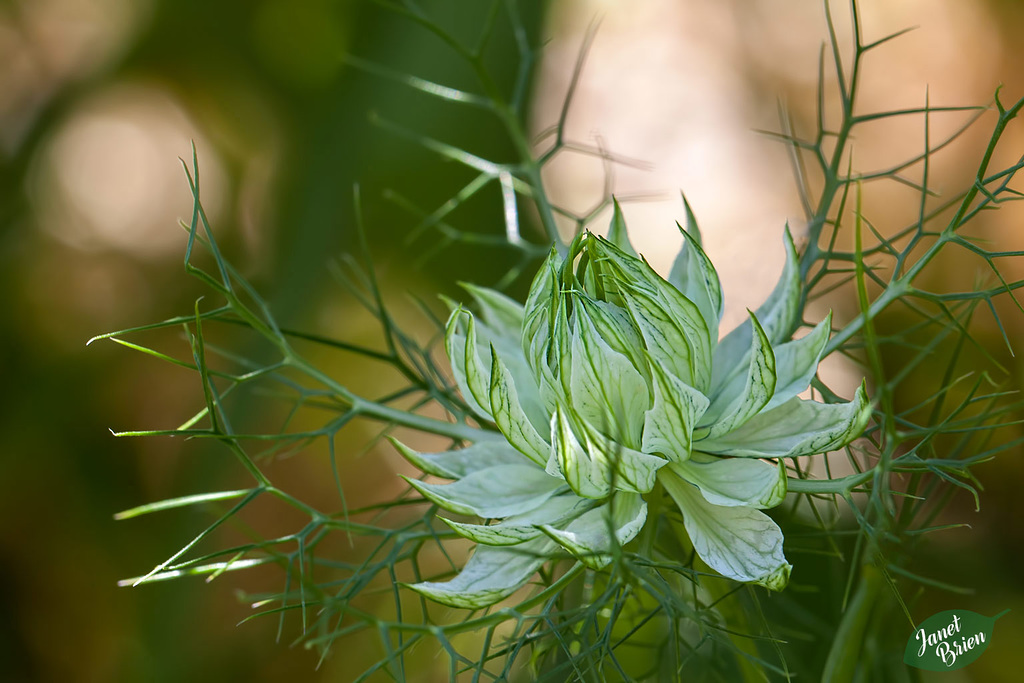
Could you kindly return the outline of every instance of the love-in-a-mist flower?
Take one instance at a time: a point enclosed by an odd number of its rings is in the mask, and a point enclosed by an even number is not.
[[[492,290],[467,285],[482,315],[482,322],[458,306],[447,324],[446,347],[459,390],[482,422],[499,430],[462,450],[420,454],[396,442],[401,452],[424,472],[455,481],[437,485],[409,479],[410,484],[445,511],[481,518],[480,524],[444,519],[457,533],[479,544],[462,571],[448,582],[419,582],[410,588],[451,606],[476,608],[497,602],[524,585],[559,545],[595,570],[611,562],[613,548],[635,538],[647,522],[647,498],[668,494],[678,507],[688,536],[701,560],[724,576],[777,590],[786,586],[791,568],[784,555],[782,530],[761,510],[780,504],[787,492],[787,477],[781,459],[823,453],[846,445],[863,431],[871,411],[862,385],[850,403],[823,404],[797,397],[809,387],[830,334],[830,316],[800,339],[789,340],[799,323],[801,282],[793,239],[785,233],[786,265],[774,291],[749,319],[718,342],[723,302],[718,276],[695,235],[687,234],[667,281],[632,249],[618,211],[608,239],[584,232],[563,256],[553,250],[534,280],[525,307]]]

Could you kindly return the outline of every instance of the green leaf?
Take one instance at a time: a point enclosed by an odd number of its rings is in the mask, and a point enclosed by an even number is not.
[[[609,554],[614,544],[623,545],[633,539],[642,529],[647,517],[647,506],[640,495],[633,493],[619,493],[607,504],[586,512],[561,530],[551,525],[544,525],[540,528],[557,543],[568,550],[587,566],[596,569],[602,569],[614,558]]]
[[[758,583],[772,590],[781,590],[787,584],[791,568],[783,553],[783,535],[778,526],[764,513],[749,507],[724,507],[711,504],[704,498],[696,487],[686,482],[669,469],[662,471],[660,479],[682,513],[684,525],[696,552],[707,565],[724,576],[738,581]]]
[[[451,512],[488,518],[501,518],[524,513],[537,508],[563,488],[563,483],[531,463],[498,465],[473,472],[459,480],[448,484],[431,484],[403,476],[406,481],[430,501]]]
[[[990,618],[968,610],[957,609],[941,612],[923,621],[910,636],[905,651],[904,662],[916,668],[932,671],[951,671],[965,667],[982,655],[991,642],[995,621],[1010,611],[1005,610]]]
[[[717,395],[713,396],[709,408],[700,421],[703,427],[694,434],[698,449],[703,450],[702,440],[715,438],[733,431],[758,414],[770,401],[775,391],[776,383],[776,360],[773,350],[765,332],[754,314],[750,312],[750,321],[753,331],[751,348],[747,358],[748,366],[746,376],[740,375],[723,387]]]
[[[690,457],[693,428],[708,407],[709,401],[705,396],[670,373],[653,357],[650,361],[654,399],[652,406],[645,415],[641,450],[646,453],[657,453],[674,462],[682,462]]]
[[[698,487],[702,496],[709,504],[726,507],[745,506],[760,509],[772,508],[782,502],[787,492],[787,477],[782,463],[774,464],[761,460],[746,458],[721,458],[696,454],[688,462],[670,464],[672,471],[690,483]]]
[[[143,505],[114,514],[114,520],[124,520],[155,512],[189,506],[238,498],[251,494],[255,489],[222,491],[200,494],[195,494],[177,498],[163,500]]]
[[[548,461],[552,447],[541,435],[521,405],[516,385],[511,374],[496,353],[492,353],[491,383],[489,393],[489,403],[495,424],[508,441],[524,455],[543,467]]]
[[[476,609],[489,606],[509,596],[528,581],[556,547],[555,543],[545,536],[508,548],[478,546],[460,573],[448,582],[423,582],[405,585],[421,594],[437,602],[454,607]]]
[[[478,441],[465,448],[434,453],[421,453],[411,449],[394,438],[389,436],[389,440],[404,458],[425,473],[448,479],[460,479],[474,472],[498,465],[509,464],[524,464],[523,455],[511,446],[505,439],[497,438]]]
[[[854,400],[846,403],[826,404],[795,398],[776,408],[759,414],[737,430],[723,436],[698,442],[695,447],[702,451],[715,454],[747,457],[768,458],[796,457],[827,452],[846,445],[862,433],[871,415],[871,407],[867,400],[865,385],[858,388]]]
[[[805,391],[809,386],[817,371],[818,365],[830,337],[832,316],[831,310],[825,319],[806,335],[802,338],[779,345],[774,348],[776,363],[777,382],[774,395],[764,409],[769,410],[778,406]]]
[[[535,509],[519,515],[514,515],[497,524],[486,525],[462,523],[442,518],[445,523],[462,536],[478,543],[495,546],[513,545],[538,537],[542,532],[538,525],[545,524],[562,525],[584,513],[594,505],[593,500],[581,498],[570,493],[554,496]]]

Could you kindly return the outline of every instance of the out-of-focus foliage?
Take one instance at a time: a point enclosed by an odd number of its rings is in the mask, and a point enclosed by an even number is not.
[[[195,385],[190,375],[102,345],[84,346],[90,336],[190,307],[202,290],[181,274],[186,235],[176,223],[191,213],[191,196],[178,157],[188,157],[193,138],[203,161],[203,196],[228,255],[269,292],[282,323],[317,316],[314,327],[357,335],[368,323],[340,305],[329,262],[352,246],[352,185],[363,182],[381,266],[409,251],[400,242],[418,218],[380,197],[389,187],[424,205],[465,183],[465,172],[370,122],[372,112],[494,158],[512,154],[487,121],[456,120],[427,97],[410,104],[404,87],[345,66],[346,54],[455,82],[467,78],[442,42],[373,3],[342,0],[236,1],[11,0],[0,3],[0,272],[8,314],[0,320],[2,474],[0,532],[0,680],[106,681],[279,680],[286,674],[315,679],[316,655],[274,642],[275,626],[268,622],[233,628],[250,611],[234,595],[235,588],[265,588],[261,580],[201,588],[195,582],[142,591],[118,588],[115,583],[154,559],[194,521],[190,514],[146,524],[114,522],[113,512],[230,480],[234,465],[215,449],[179,440],[117,440],[107,430],[160,424],[173,428],[195,410]],[[455,32],[476,32],[485,19],[486,3],[428,2]],[[514,261],[473,259],[455,253],[443,257],[438,272],[484,281]],[[487,57],[491,70],[507,82],[515,73],[501,55],[514,50],[510,34],[499,32]],[[492,220],[497,191],[461,212],[466,227]],[[288,476],[317,486],[324,461],[311,460]],[[526,1],[520,11],[532,36],[538,32],[542,6]],[[416,274],[395,289],[418,289]],[[181,343],[174,330],[164,340]]]

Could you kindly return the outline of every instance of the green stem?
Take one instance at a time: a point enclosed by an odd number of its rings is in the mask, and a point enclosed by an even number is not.
[[[787,491],[793,493],[820,494],[834,494],[845,495],[849,493],[855,488],[871,480],[874,476],[874,469],[865,472],[838,478],[821,480],[789,478],[787,484]]]
[[[507,107],[502,107],[498,112],[520,157],[520,164],[529,183],[533,189],[533,198],[538,210],[541,222],[548,239],[561,253],[565,253],[566,247],[561,238],[554,215],[554,211],[544,188],[539,165],[535,157],[518,118],[513,110]]]
[[[332,378],[292,352],[287,359],[288,363],[326,386],[351,407],[352,411],[360,415],[425,432],[460,440],[477,441],[486,436],[487,431],[464,424],[448,422],[401,410],[368,400],[355,394]]]
[[[879,594],[884,584],[884,578],[880,570],[870,564],[865,564],[862,569],[861,579],[854,595],[843,615],[828,655],[821,680],[827,683],[845,683],[851,681],[861,661],[865,634]]]

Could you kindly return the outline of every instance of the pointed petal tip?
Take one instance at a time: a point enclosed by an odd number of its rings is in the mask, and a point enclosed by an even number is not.
[[[770,590],[778,592],[786,588],[788,584],[792,568],[791,564],[785,562],[769,575],[756,581],[757,584],[761,585]]]
[[[449,607],[467,609],[478,609],[490,606],[506,597],[499,592],[495,594],[463,594],[443,589],[444,583],[426,582],[417,583],[398,583],[402,587],[410,589],[431,600]]]

